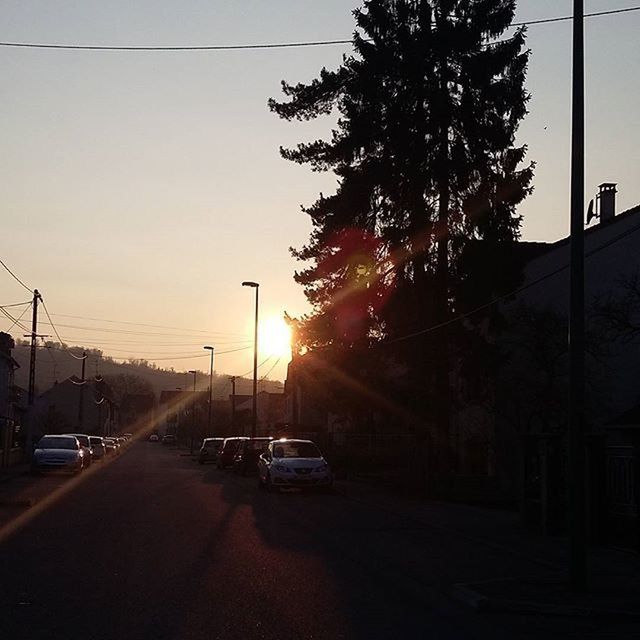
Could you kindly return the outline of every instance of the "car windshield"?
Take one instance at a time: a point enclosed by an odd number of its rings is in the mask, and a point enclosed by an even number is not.
[[[87,436],[78,435],[76,436],[75,436],[82,446],[88,447],[90,446],[89,439]]]
[[[321,453],[315,444],[311,442],[294,442],[279,442],[273,449],[273,455],[277,458],[317,458],[321,457]]]
[[[43,437],[38,444],[38,448],[43,449],[63,449],[76,450],[78,447],[77,443],[72,437]]]
[[[253,440],[247,442],[246,447],[247,450],[257,451],[261,451],[265,449],[270,441],[266,440],[267,441],[260,440]]]
[[[103,442],[101,438],[90,438],[90,441],[92,445],[97,446],[102,446],[103,444]]]
[[[219,449],[221,445],[221,441],[205,441],[203,444],[203,448],[208,449]]]

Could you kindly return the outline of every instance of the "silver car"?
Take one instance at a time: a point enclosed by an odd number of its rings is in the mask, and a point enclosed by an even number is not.
[[[70,433],[72,434],[63,434],[65,435],[72,436],[76,437],[80,444],[84,452],[84,456],[83,461],[85,468],[91,465],[93,458],[93,453],[88,435],[84,434]]]
[[[58,470],[73,473],[80,473],[84,467],[84,451],[76,437],[68,435],[45,435],[39,441],[34,452],[31,465],[32,472],[37,473],[54,470]]]

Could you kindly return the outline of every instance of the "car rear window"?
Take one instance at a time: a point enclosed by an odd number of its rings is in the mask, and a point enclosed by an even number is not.
[[[62,449],[77,450],[78,446],[75,440],[70,437],[43,437],[38,444],[38,448],[43,449]]]

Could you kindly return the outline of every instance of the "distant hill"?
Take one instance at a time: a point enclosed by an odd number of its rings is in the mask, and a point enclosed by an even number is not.
[[[104,376],[123,374],[138,376],[150,384],[157,398],[162,389],[191,389],[193,382],[192,374],[157,367],[145,361],[137,361],[121,363],[102,355],[99,351],[85,349],[88,354],[85,374],[87,378],[95,376],[97,372]],[[83,352],[83,347],[79,346],[70,347],[66,350],[56,343],[48,343],[48,347],[39,347],[37,353],[36,380],[36,394],[42,393],[54,385],[55,381],[59,382],[73,375],[80,376],[82,362],[71,357],[69,350],[78,355]],[[15,375],[15,384],[26,389],[28,385],[30,348],[24,341],[18,341],[12,355],[20,366]],[[213,394],[215,399],[226,399],[231,393],[231,382],[228,375],[213,375]],[[236,378],[236,395],[250,395],[252,391],[252,378]],[[258,391],[283,392],[283,385],[281,381],[263,380],[258,385]],[[197,381],[197,390],[207,390],[209,381],[208,372],[202,372]]]

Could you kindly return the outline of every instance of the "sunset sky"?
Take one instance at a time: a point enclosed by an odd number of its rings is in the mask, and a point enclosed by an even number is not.
[[[211,52],[98,52],[0,48],[0,73],[3,79],[0,105],[2,238],[0,256],[28,286],[40,289],[62,337],[69,343],[100,347],[115,358],[140,357],[180,369],[208,369],[207,343],[220,351],[247,348],[218,356],[216,371],[241,375],[252,368],[253,291],[241,286],[243,279],[259,281],[262,319],[308,312],[304,296],[291,277],[297,266],[287,249],[305,243],[311,226],[298,207],[334,189],[334,179],[280,159],[277,147],[327,135],[331,119],[297,125],[279,121],[265,106],[269,97],[280,97],[280,80],[310,82],[322,66],[335,69],[349,45],[296,49]],[[43,1],[13,0],[0,4],[0,41],[8,42],[122,45],[243,44],[350,38],[354,24],[350,11],[360,3],[347,0],[180,0]],[[639,204],[640,90],[638,85],[640,12],[587,20],[587,202],[602,181],[618,182],[618,211]],[[523,239],[553,241],[568,233],[571,23],[530,26],[528,40],[532,53],[527,85],[533,96],[519,137],[537,164],[534,193],[523,206]],[[570,15],[571,0],[520,0],[517,21]],[[29,296],[4,270],[0,275],[0,305],[20,302]],[[586,0],[587,13],[631,6],[630,0]],[[284,379],[287,358],[282,357],[270,377]],[[157,327],[117,324],[113,320]],[[0,330],[12,324],[3,318]]]

